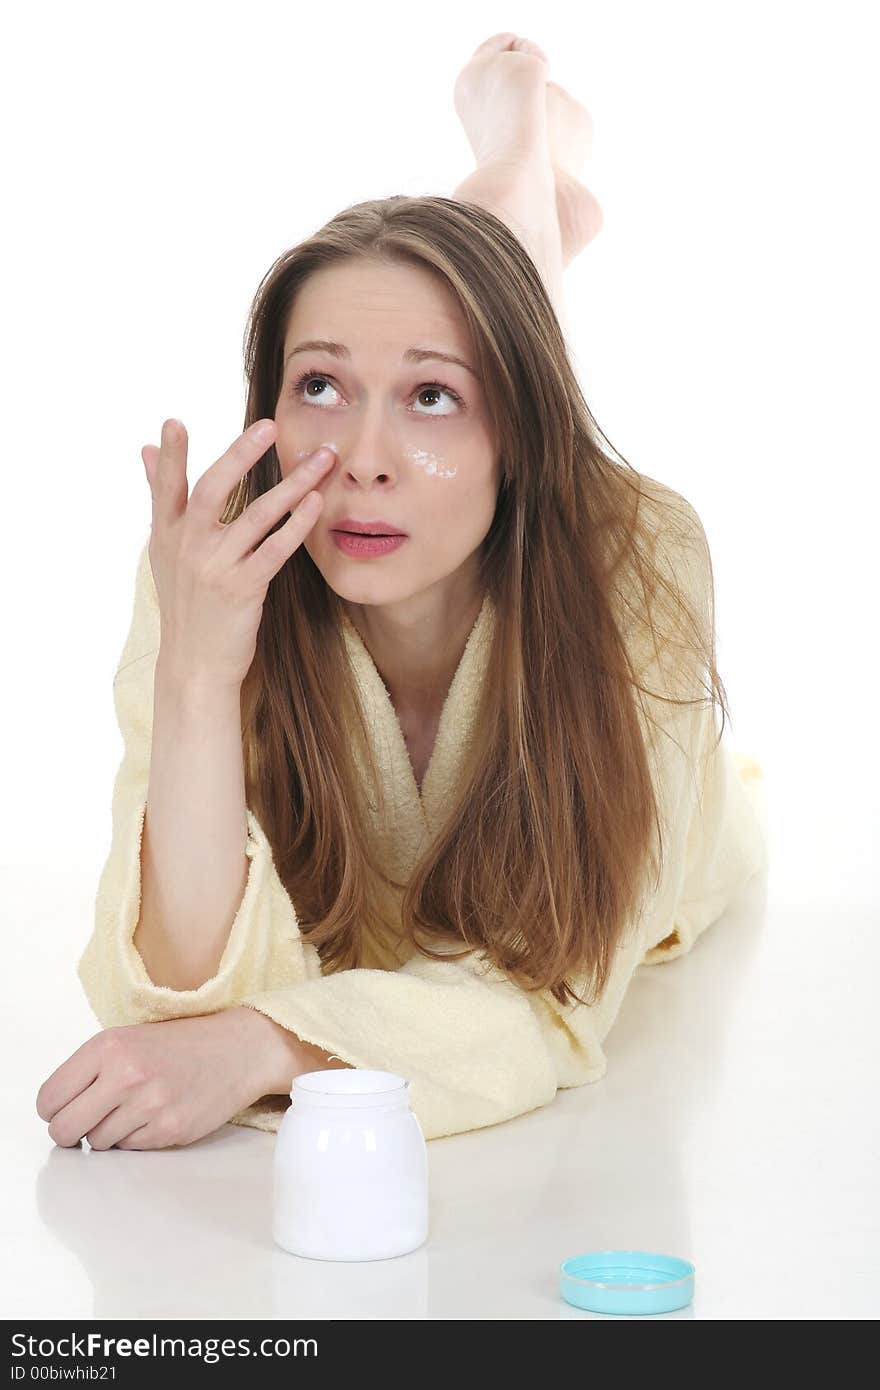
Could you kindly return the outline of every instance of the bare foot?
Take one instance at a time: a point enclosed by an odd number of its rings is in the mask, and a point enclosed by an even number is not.
[[[567,266],[601,230],[605,219],[600,205],[590,190],[574,176],[554,166],[557,217],[559,222],[563,267]]]
[[[588,110],[557,83],[547,80],[546,85],[547,121],[548,135],[552,163],[574,176],[581,173],[592,151],[593,131],[593,122]]]
[[[556,199],[564,267],[601,231],[604,219],[600,204],[590,190],[578,177],[592,150],[593,124],[587,109],[556,83],[548,80],[546,86],[548,139],[556,183]]]
[[[515,164],[520,160],[548,154],[546,87],[548,61],[531,45],[529,51],[513,47],[520,42],[512,32],[493,35],[480,45],[456,79],[453,96],[454,104],[478,164]]]
[[[603,218],[598,201],[577,176],[591,151],[592,121],[586,109],[557,84],[548,80],[549,61],[541,48],[534,42],[507,31],[492,36],[479,46],[455,82],[454,103],[479,166],[490,166],[493,171],[522,167],[538,188],[547,188],[553,180],[563,266],[567,265],[601,229]]]

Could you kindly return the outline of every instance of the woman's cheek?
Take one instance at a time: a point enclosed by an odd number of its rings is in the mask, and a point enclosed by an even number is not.
[[[428,447],[424,444],[405,446],[403,451],[405,456],[415,470],[420,470],[425,477],[439,480],[454,479],[458,473],[458,466],[448,450],[441,451],[439,447]]]
[[[326,446],[332,448],[338,460],[343,452],[343,439],[325,424],[309,422],[292,422],[282,414],[276,413],[276,423],[278,430],[276,449],[282,476],[286,476],[320,447]]]

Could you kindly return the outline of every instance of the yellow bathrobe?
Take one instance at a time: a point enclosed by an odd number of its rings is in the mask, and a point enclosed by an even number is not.
[[[113,789],[111,847],[97,890],[93,933],[77,966],[80,980],[101,1027],[189,1017],[246,1004],[355,1067],[389,1070],[411,1080],[411,1103],[427,1139],[499,1123],[552,1101],[558,1089],[598,1081],[607,1070],[603,1046],[635,968],[683,955],[768,859],[759,763],[729,749],[725,740],[710,754],[718,728],[712,709],[686,709],[676,717],[680,750],[665,738],[659,774],[667,837],[665,874],[628,945],[618,953],[607,989],[594,1005],[561,1005],[548,993],[523,992],[476,952],[456,961],[431,961],[400,946],[368,939],[362,967],[323,975],[318,950],[301,938],[296,911],[278,875],[265,833],[248,807],[247,885],[217,973],[198,988],[178,991],[152,982],[132,941],[140,910],[140,851],[149,775],[154,673],[160,634],[158,599],[145,543],[137,566],[133,618],[114,680],[114,703],[125,750]],[[356,628],[345,618],[345,641],[376,754],[390,792],[387,822],[374,828],[393,872],[406,874],[440,825],[446,800],[454,786],[462,740],[469,732],[490,648],[496,613],[487,595],[444,704],[432,757],[420,794],[391,698]],[[271,1095],[231,1117],[233,1123],[277,1132],[290,1097]]]

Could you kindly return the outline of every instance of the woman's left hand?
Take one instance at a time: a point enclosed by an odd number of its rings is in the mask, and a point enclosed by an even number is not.
[[[152,1149],[191,1143],[215,1130],[266,1092],[273,1042],[264,1017],[250,1008],[238,1007],[214,1014],[109,1028],[92,1036],[45,1080],[38,1093],[36,1109],[41,1119],[49,1121],[49,1136],[62,1147],[75,1146],[85,1136],[93,1149]]]

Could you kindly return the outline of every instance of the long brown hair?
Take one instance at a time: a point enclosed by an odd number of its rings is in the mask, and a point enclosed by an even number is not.
[[[593,1000],[603,991],[616,952],[662,872],[663,836],[650,755],[658,705],[713,704],[728,718],[726,693],[716,669],[714,587],[706,536],[695,510],[679,494],[639,473],[608,445],[580,390],[557,319],[533,261],[505,223],[478,205],[437,196],[394,196],[349,207],[272,264],[253,298],[245,337],[246,425],[274,414],[282,380],[285,333],[297,291],[314,270],[352,257],[418,265],[441,276],[467,321],[499,453],[502,479],[493,521],[480,550],[480,577],[498,613],[494,641],[477,713],[478,736],[472,740],[446,822],[405,885],[389,879],[372,851],[369,816],[383,796],[342,635],[342,604],[302,544],[269,584],[254,660],[242,687],[242,733],[248,803],[268,836],[277,870],[294,904],[303,936],[318,948],[325,973],[359,965],[363,929],[383,934],[383,898],[389,886],[403,891],[398,929],[424,957],[456,959],[474,950],[526,990],[549,989],[560,1003]],[[230,494],[222,519],[226,524],[282,476],[272,447]],[[352,755],[356,739],[374,786],[365,786]],[[586,996],[573,991],[568,975],[588,983]],[[662,686],[650,691],[641,682],[650,672]]]

